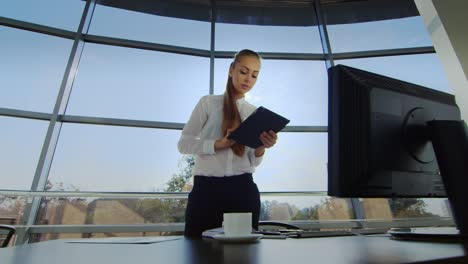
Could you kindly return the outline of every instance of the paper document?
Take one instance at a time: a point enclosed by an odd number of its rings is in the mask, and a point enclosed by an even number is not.
[[[252,230],[252,233],[255,234],[261,234],[263,235],[262,238],[270,239],[283,239],[288,238],[286,237],[288,236],[277,233],[278,234],[274,234],[267,232],[264,233],[264,232]],[[212,238],[217,235],[224,234],[224,230],[223,227],[219,227],[219,228],[212,229],[204,231],[202,234],[203,237],[207,237]]]
[[[202,236],[205,237],[209,237],[213,238],[215,235],[224,234],[224,230],[223,227],[218,227],[220,228],[211,229],[207,230],[203,232],[202,231]]]
[[[87,243],[92,244],[90,243],[99,244],[148,244],[168,241],[181,239],[181,237],[167,236],[160,236],[156,237],[121,237],[99,238],[88,238],[73,240],[65,241],[68,243]]]

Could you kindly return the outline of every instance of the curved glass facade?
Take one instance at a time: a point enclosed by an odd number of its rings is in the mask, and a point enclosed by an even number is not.
[[[0,98],[0,106],[6,108],[43,112],[51,113],[53,109],[73,42],[72,40],[6,27],[0,25],[0,56],[3,60],[0,64],[0,71],[3,75],[0,79],[0,85],[2,88],[2,95]]]
[[[183,15],[170,17],[171,9],[129,10],[90,1],[68,1],[71,5],[51,0],[39,5],[34,1],[10,1],[0,4],[0,117],[0,129],[3,133],[0,151],[0,217],[9,223],[33,225],[64,225],[64,233],[32,232],[33,241],[69,237],[94,237],[84,226],[82,232],[67,233],[65,225],[94,225],[173,224],[155,233],[126,233],[133,235],[164,235],[182,231],[187,194],[192,186],[190,175],[193,158],[178,153],[176,145],[182,128],[199,98],[207,94],[220,94],[224,92],[229,65],[235,52],[244,48],[251,48],[261,53],[264,58],[258,82],[246,99],[256,106],[264,105],[291,118],[290,126],[280,133],[277,145],[269,151],[254,175],[262,195],[262,220],[293,221],[304,223],[316,221],[392,219],[397,218],[439,218],[451,216],[445,199],[415,199],[400,203],[396,200],[380,199],[338,199],[326,196],[327,184],[327,63],[345,64],[451,93],[451,88],[434,53],[401,55],[401,49],[424,48],[432,45],[418,15],[371,21],[354,23],[349,18],[330,19],[337,14],[335,4],[324,5],[318,15],[312,0],[303,13],[311,17],[299,17],[297,23],[286,13],[264,10],[269,17],[256,14],[235,19],[225,5],[219,8],[224,11],[214,19],[217,9],[203,0],[196,20]],[[320,26],[327,28],[331,47],[324,46]],[[94,236],[105,236],[111,234],[103,231]],[[326,21],[316,20],[322,15]],[[387,37],[382,39],[375,32]]]

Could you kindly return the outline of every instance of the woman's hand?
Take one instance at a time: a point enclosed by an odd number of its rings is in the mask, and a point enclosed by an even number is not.
[[[264,147],[267,148],[269,148],[275,145],[277,140],[277,135],[274,131],[270,130],[270,131],[267,132],[267,131],[261,133],[260,138],[261,142],[262,142]]]
[[[215,143],[215,147],[214,145],[215,150],[219,150],[231,147],[235,142],[234,140],[228,139],[229,134],[235,129],[227,129],[227,132],[224,138],[216,140]]]
[[[261,133],[260,138],[260,139],[263,144],[262,146],[258,147],[255,151],[255,156],[259,157],[263,155],[265,151],[266,148],[270,148],[276,144],[277,139],[277,135],[274,131],[270,130],[270,131],[267,132],[267,131]]]

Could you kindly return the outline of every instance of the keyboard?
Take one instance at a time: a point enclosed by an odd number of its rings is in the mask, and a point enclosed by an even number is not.
[[[355,235],[355,234],[349,231],[343,230],[331,230],[329,231],[305,231],[297,232],[296,236],[294,237],[298,238],[302,238],[319,237],[323,237],[342,236],[348,236]],[[295,236],[290,236],[293,237]]]
[[[349,231],[343,230],[317,231],[305,230],[298,229],[300,230],[290,230],[268,231],[259,231],[255,233],[263,234],[265,238],[288,238],[286,237],[295,238],[302,238],[321,237],[344,236],[348,236],[355,235],[355,234]]]

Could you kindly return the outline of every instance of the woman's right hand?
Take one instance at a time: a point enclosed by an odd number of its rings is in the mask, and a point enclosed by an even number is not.
[[[216,140],[215,143],[215,150],[219,150],[231,147],[235,142],[234,140],[228,139],[229,134],[235,129],[227,129],[227,132],[224,138]]]

